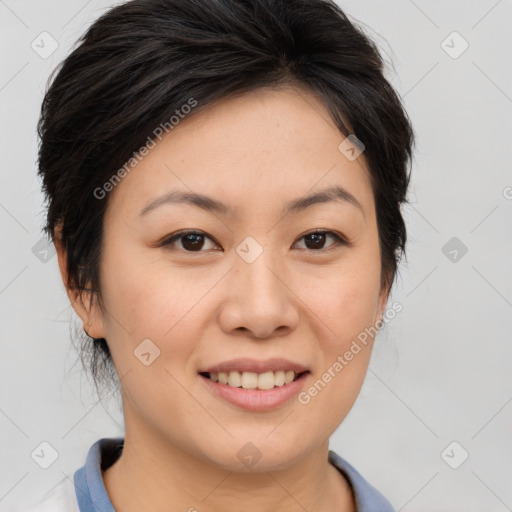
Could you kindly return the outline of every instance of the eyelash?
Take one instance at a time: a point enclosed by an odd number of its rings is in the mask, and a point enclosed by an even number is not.
[[[350,242],[342,236],[333,231],[316,229],[303,235],[297,240],[301,240],[306,237],[315,234],[322,234],[331,235],[335,238],[335,243],[324,249],[302,249],[311,252],[324,252],[329,251],[338,246],[351,246]],[[183,230],[172,235],[160,243],[159,246],[168,248],[176,241],[188,235],[196,235],[208,238],[217,245],[219,245],[218,243],[204,232],[197,230]],[[196,251],[189,251],[185,249],[179,249],[187,253],[196,253],[207,252],[202,250]]]

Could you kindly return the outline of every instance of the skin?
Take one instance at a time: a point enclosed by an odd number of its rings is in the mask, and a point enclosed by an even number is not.
[[[243,502],[245,512],[356,510],[347,480],[327,460],[329,438],[347,415],[360,391],[369,363],[373,340],[305,406],[295,397],[274,411],[246,412],[212,395],[197,372],[201,369],[236,357],[268,358],[283,357],[304,364],[310,371],[303,389],[307,390],[349,347],[358,334],[379,321],[390,291],[380,288],[381,265],[374,199],[363,155],[351,162],[337,148],[346,137],[338,131],[322,102],[310,92],[297,88],[263,89],[223,101],[182,121],[109,193],[100,274],[103,309],[94,302],[81,304],[73,290],[67,291],[90,336],[107,339],[121,383],[126,432],[124,450],[119,460],[102,474],[114,507],[119,511],[168,510],[236,511]],[[206,194],[236,209],[234,216],[209,212],[190,204],[164,204],[140,216],[140,211],[154,199],[172,190]],[[333,185],[342,186],[358,200],[364,211],[347,202],[334,201],[315,204],[300,212],[281,216],[284,203]],[[134,356],[133,350],[148,337],[160,349],[160,355],[147,367]],[[235,250],[248,235],[254,238],[264,251],[253,263],[247,263]],[[194,252],[189,238],[177,238],[172,245],[158,246],[159,242],[180,230],[202,230],[206,235]],[[249,441],[261,451],[261,460],[250,469],[242,464],[236,453]],[[316,244],[307,234],[318,228],[345,236],[351,245],[339,243],[330,235]],[[64,283],[66,279],[64,252],[57,247]]]

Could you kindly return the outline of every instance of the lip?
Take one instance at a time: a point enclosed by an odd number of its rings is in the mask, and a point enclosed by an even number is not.
[[[286,371],[291,370],[298,374],[308,371],[308,368],[298,363],[282,358],[275,358],[264,360],[259,360],[247,358],[238,358],[215,365],[198,371],[198,373],[202,373],[223,372],[228,373],[231,371],[264,373],[270,371],[277,371],[282,370]]]
[[[202,375],[197,375],[200,379],[214,396],[222,399],[239,408],[253,412],[262,412],[275,410],[292,399],[295,396],[305,387],[305,383],[311,372],[307,371],[301,375],[295,380],[288,384],[267,390],[235,388],[226,384],[221,384],[210,379]]]

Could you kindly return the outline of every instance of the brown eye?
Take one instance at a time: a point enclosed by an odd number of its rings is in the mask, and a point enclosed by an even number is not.
[[[331,231],[315,231],[305,235],[300,238],[305,240],[306,249],[315,251],[327,249],[324,247],[326,240],[330,237],[335,240],[334,244],[330,244],[327,248],[334,246],[340,245],[345,245],[348,243],[344,239],[337,234]]]
[[[181,249],[187,252],[204,252],[203,249],[207,240],[210,240],[214,246],[218,246],[211,238],[201,231],[183,231],[173,235],[164,241],[161,245],[172,249],[176,242],[180,241],[180,247],[176,247],[177,249]]]
[[[182,250],[186,252],[204,252],[209,249],[219,247],[214,240],[203,232],[199,231],[193,231],[189,230],[176,233],[162,242],[161,246],[174,250],[175,249]],[[330,249],[332,247],[342,245],[348,245],[347,241],[337,234],[331,231],[323,231],[317,230],[302,236],[300,240],[305,240],[305,249],[317,252]],[[334,242],[325,247],[325,245],[330,237]],[[214,245],[211,247],[207,247],[209,241]]]

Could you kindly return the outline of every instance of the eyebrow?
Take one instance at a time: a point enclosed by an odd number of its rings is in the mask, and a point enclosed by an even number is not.
[[[144,207],[139,214],[140,217],[165,204],[191,204],[208,211],[229,216],[235,216],[235,210],[231,207],[215,199],[205,195],[191,192],[172,191],[157,198]],[[284,207],[281,213],[284,216],[290,213],[298,213],[316,204],[331,202],[338,202],[350,204],[358,208],[365,218],[364,208],[354,195],[341,186],[333,186],[289,202]]]

